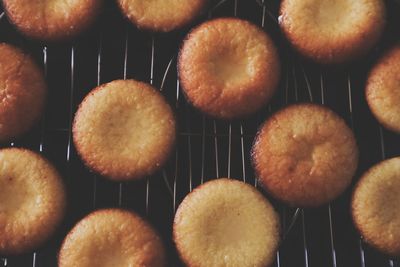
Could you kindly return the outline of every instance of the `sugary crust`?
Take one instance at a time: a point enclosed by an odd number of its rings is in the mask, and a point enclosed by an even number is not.
[[[184,0],[117,0],[120,8],[126,17],[139,28],[153,31],[164,32],[168,32],[182,27],[188,24],[201,13],[207,4],[209,0],[194,0],[190,1]]]
[[[263,30],[247,21],[234,18],[220,18],[203,23],[192,31],[185,40],[179,54],[178,65],[179,78],[184,92],[190,102],[197,108],[211,116],[219,118],[230,119],[248,116],[265,106],[272,96],[278,85],[280,77],[280,61],[274,44]]]
[[[30,56],[26,54],[22,51],[10,45],[4,43],[0,43],[0,142],[10,141],[10,139],[18,137],[28,131],[39,119],[44,108],[47,89],[43,73]]]
[[[48,161],[38,154],[28,150],[16,148],[0,149],[0,254],[7,255],[19,254],[28,252],[40,246],[52,236],[64,216],[66,203],[65,191],[62,179],[57,171]]]
[[[128,180],[139,179],[151,174],[160,169],[167,160],[174,147],[176,134],[176,122],[171,108],[158,91],[148,84],[131,80],[117,80],[98,87],[91,91],[80,104],[73,123],[73,138],[77,151],[87,166],[91,169],[113,180]]]
[[[382,252],[390,255],[396,257],[400,256],[400,215],[398,212],[400,197],[399,193],[400,187],[400,157],[395,157],[381,162],[369,169],[362,177],[357,184],[354,191],[351,205],[351,209],[354,223],[366,242]]]
[[[186,266],[197,267],[220,266],[243,267],[262,267],[269,266],[273,263],[280,240],[280,222],[279,217],[272,206],[264,196],[253,187],[233,179],[220,178],[206,183],[198,187],[186,197],[180,205],[175,216],[173,227],[173,237],[179,253]]]
[[[366,86],[366,98],[369,106],[374,115],[382,125],[391,130],[400,133],[400,45],[397,45],[388,51],[378,62],[373,68],[369,75]]]
[[[58,267],[79,267],[124,266],[147,267],[162,267],[166,266],[166,259],[164,246],[159,236],[150,224],[134,213],[126,210],[118,209],[104,209],[93,212],[78,222],[65,238],[60,250],[58,258]]]
[[[284,0],[281,5],[279,23],[287,38],[300,53],[309,58],[320,63],[327,64],[332,64],[343,63],[360,57],[368,52],[379,40],[384,28],[386,19],[386,14],[385,5],[383,0],[337,0],[333,1],[329,0]]]
[[[67,1],[63,0],[3,0],[4,8],[9,19],[17,28],[21,32],[25,35],[31,38],[48,41],[57,41],[67,39],[74,37],[92,25],[98,14],[102,6],[103,0],[71,0]]]
[[[264,188],[276,198],[293,206],[308,207],[319,206],[329,202],[336,198],[349,186],[358,164],[358,149],[354,135],[342,118],[326,107],[313,104],[300,104],[287,107],[271,116],[259,130],[252,149],[252,161],[257,177]]]

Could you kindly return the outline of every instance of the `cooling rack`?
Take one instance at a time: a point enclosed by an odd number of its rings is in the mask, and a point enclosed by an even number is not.
[[[65,222],[51,241],[35,252],[16,257],[0,257],[0,266],[17,267],[51,267],[57,265],[57,252],[64,236],[75,223],[92,210],[108,207],[122,207],[134,210],[151,221],[165,241],[169,253],[169,266],[182,266],[175,252],[171,238],[172,222],[175,210],[186,194],[205,181],[219,177],[228,177],[245,181],[257,187],[250,161],[250,149],[258,126],[272,113],[288,104],[299,102],[313,102],[327,105],[343,117],[354,130],[360,147],[360,165],[355,180],[371,165],[385,158],[400,155],[399,137],[379,126],[369,111],[364,99],[363,90],[366,73],[378,56],[400,36],[399,4],[397,0],[388,0],[388,26],[382,42],[371,55],[352,65],[341,68],[320,67],[299,57],[288,45],[280,33],[277,23],[279,0],[218,0],[211,3],[206,13],[191,26],[212,17],[235,16],[250,20],[264,28],[278,45],[283,64],[282,79],[278,92],[267,108],[248,120],[226,122],[211,119],[194,110],[185,100],[181,93],[176,71],[176,55],[181,41],[190,28],[168,34],[153,34],[139,31],[123,19],[113,1],[107,1],[107,7],[95,28],[74,42],[63,44],[44,44],[26,40],[17,33],[0,10],[0,41],[16,44],[30,52],[43,67],[49,86],[48,104],[42,121],[26,137],[2,146],[22,146],[38,151],[50,159],[62,173],[69,191],[69,205]],[[148,82],[160,89],[175,110],[179,124],[177,149],[167,165],[162,171],[140,182],[130,183],[115,183],[108,181],[89,171],[82,165],[72,144],[71,123],[78,104],[91,89],[102,83],[121,78],[126,79],[132,78]],[[315,209],[296,209],[285,206],[269,197],[280,214],[284,231],[283,241],[273,266],[280,267],[313,266],[317,267],[358,266],[400,266],[399,262],[388,258],[366,245],[354,229],[349,212],[350,188],[344,195],[329,205]]]

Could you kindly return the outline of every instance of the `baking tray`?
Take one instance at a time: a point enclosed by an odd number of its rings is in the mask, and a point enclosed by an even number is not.
[[[58,44],[44,44],[25,39],[10,25],[4,15],[0,20],[0,41],[15,44],[30,52],[43,67],[49,86],[48,104],[42,121],[27,136],[2,146],[27,147],[41,153],[52,161],[62,173],[68,188],[69,196],[67,216],[55,237],[35,252],[14,257],[0,257],[0,266],[17,267],[51,267],[57,265],[57,252],[64,236],[77,221],[95,209],[110,207],[121,207],[133,210],[145,217],[155,226],[165,240],[169,257],[169,266],[183,266],[178,258],[171,239],[172,223],[175,209],[187,193],[203,182],[218,177],[231,177],[257,186],[250,162],[250,149],[258,126],[272,113],[288,104],[299,102],[313,102],[327,105],[343,117],[354,130],[360,147],[360,163],[354,183],[367,168],[383,159],[400,155],[400,137],[380,127],[369,111],[364,96],[364,82],[369,69],[383,51],[400,40],[400,3],[396,0],[388,0],[388,25],[382,40],[371,54],[356,63],[343,67],[321,67],[299,57],[290,47],[281,35],[277,22],[279,0],[220,0],[211,2],[207,12],[189,27],[169,34],[153,34],[140,31],[123,19],[114,1],[107,1],[106,7],[96,26],[73,42]],[[188,105],[181,93],[176,71],[176,55],[182,40],[191,27],[210,17],[235,16],[249,20],[261,26],[271,35],[278,46],[283,64],[282,79],[278,91],[270,104],[262,111],[247,120],[226,122],[206,117]],[[79,103],[90,90],[99,84],[122,78],[132,78],[148,82],[159,88],[176,111],[179,127],[178,146],[166,167],[158,173],[140,182],[126,183],[114,183],[88,171],[77,156],[71,140],[71,121]],[[314,209],[298,209],[285,206],[269,197],[280,214],[284,231],[283,241],[273,266],[281,267],[392,266],[400,266],[400,262],[389,258],[366,245],[354,229],[349,212],[350,188],[345,194],[329,205]]]

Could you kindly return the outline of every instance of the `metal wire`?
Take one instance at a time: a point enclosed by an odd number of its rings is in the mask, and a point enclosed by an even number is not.
[[[41,122],[41,131],[40,138],[39,151],[42,152],[43,152],[44,146],[45,133],[46,117],[46,112],[44,112]],[[48,67],[47,66],[47,46],[44,46],[42,51],[43,55],[43,61],[44,75],[47,80]]]
[[[125,37],[124,52],[123,75],[123,79],[126,80],[127,78],[127,66],[128,62],[129,46],[129,25],[130,24],[126,23]],[[119,183],[118,198],[118,206],[122,206],[123,198],[123,182],[121,182]],[[146,203],[146,211],[147,209],[147,201]],[[147,200],[147,196],[146,194],[146,198]],[[147,194],[147,189],[146,192]]]
[[[191,135],[187,135],[188,154],[189,166],[189,192],[192,192],[193,188],[193,180],[192,161],[192,137]],[[189,132],[191,131],[191,126],[190,121],[191,121],[189,116],[190,115],[186,116],[186,125]]]
[[[332,208],[330,203],[328,206],[329,230],[330,238],[331,254],[333,267],[336,267],[337,265],[336,250],[335,251],[334,238],[333,225],[332,212]],[[320,76],[321,104],[324,105],[325,103],[325,85],[323,75],[321,71]]]
[[[151,40],[151,52],[150,77],[150,84],[153,85],[154,83],[154,71],[155,53],[155,39],[154,35],[152,35]],[[146,213],[148,216],[149,212],[149,208],[150,192],[150,180],[151,179],[147,178],[146,183]]]
[[[103,41],[103,35],[104,34],[100,33],[99,40],[97,58],[97,79],[96,83],[98,87],[101,83],[101,73],[102,61]],[[92,174],[93,180],[93,208],[96,208],[97,196],[97,188],[98,178],[96,174],[94,173]]]
[[[304,253],[304,261],[305,267],[308,267],[309,265],[309,257],[307,241],[306,235],[305,224],[305,217],[304,213],[305,213],[303,209],[301,210],[302,232],[303,241]]]
[[[354,132],[354,122],[353,113],[352,94],[352,88],[351,75],[349,74],[347,79],[348,91],[347,89],[348,93],[349,110],[350,116],[351,128]],[[365,267],[366,264],[365,259],[365,254],[362,243],[362,239],[360,237],[359,242],[360,259],[361,267]]]
[[[67,162],[70,162],[71,149],[72,141],[72,125],[73,121],[74,103],[74,85],[75,81],[74,77],[75,69],[75,49],[73,45],[71,46],[70,55],[70,102],[69,121],[68,142],[67,148],[66,157]]]

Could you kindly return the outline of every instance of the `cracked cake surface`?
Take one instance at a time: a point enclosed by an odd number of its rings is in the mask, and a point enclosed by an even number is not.
[[[295,104],[287,107],[272,115],[261,127],[255,140],[252,151],[252,160],[258,180],[265,189],[276,198],[293,206],[299,206],[303,207],[323,205],[338,197],[350,184],[358,164],[358,149],[354,135],[351,130],[341,118],[328,108],[313,104]]]

